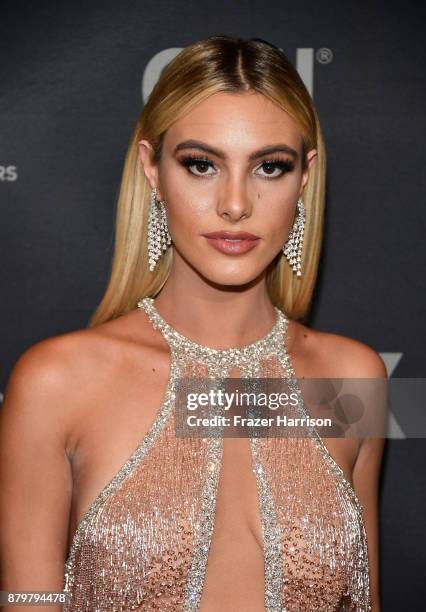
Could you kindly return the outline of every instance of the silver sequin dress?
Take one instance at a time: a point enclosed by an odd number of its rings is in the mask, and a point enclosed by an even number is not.
[[[214,524],[216,498],[224,437],[176,437],[174,407],[176,380],[180,377],[225,377],[231,368],[237,367],[242,377],[289,378],[300,395],[294,371],[285,347],[288,318],[276,307],[277,318],[274,327],[260,340],[241,348],[213,349],[198,344],[183,336],[161,317],[152,298],[144,298],[138,304],[164,337],[171,350],[171,369],[163,401],[148,431],[128,460],[98,495],[78,524],[65,565],[64,590],[69,594],[64,612],[115,612],[133,610],[170,612],[199,610],[208,555]],[[362,507],[353,488],[314,429],[310,435],[302,437],[250,437],[252,465],[257,487],[263,540],[265,612],[335,612],[341,610],[370,611],[371,607],[367,543]]]

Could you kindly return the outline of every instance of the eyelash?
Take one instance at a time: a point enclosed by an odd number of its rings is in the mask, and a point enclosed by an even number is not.
[[[259,166],[261,167],[265,165],[270,166],[275,166],[282,171],[279,176],[271,177],[262,176],[267,180],[272,180],[280,178],[288,172],[290,172],[294,169],[294,165],[292,161],[275,158],[266,160]],[[190,171],[190,167],[199,164],[209,164],[210,166],[214,166],[213,162],[208,157],[192,156],[188,155],[180,160],[180,163],[194,176],[198,178],[206,178],[212,175],[204,174],[198,175]]]

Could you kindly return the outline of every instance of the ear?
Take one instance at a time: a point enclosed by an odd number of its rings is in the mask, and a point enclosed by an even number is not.
[[[144,171],[145,175],[152,189],[157,187],[157,198],[162,199],[161,195],[159,192],[158,167],[153,161],[153,156],[154,152],[152,147],[148,140],[143,139],[138,142],[139,151],[139,155]]]
[[[307,154],[308,168],[303,172],[302,177],[302,181],[299,196],[300,197],[306,184],[308,180],[309,174],[309,172],[315,163],[316,163],[317,151],[316,149],[311,149]]]

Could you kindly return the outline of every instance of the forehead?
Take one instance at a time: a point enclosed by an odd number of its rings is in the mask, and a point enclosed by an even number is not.
[[[231,93],[221,92],[212,95],[196,105],[177,120],[167,131],[164,141],[165,146],[172,146],[180,140],[191,138],[195,139],[206,140],[213,145],[234,147],[238,145],[243,147],[253,148],[283,141],[297,149],[301,146],[302,134],[300,127],[291,116],[268,98],[257,92]]]

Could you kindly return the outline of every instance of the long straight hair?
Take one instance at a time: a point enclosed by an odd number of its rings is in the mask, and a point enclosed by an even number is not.
[[[139,153],[138,140],[147,139],[153,147],[153,158],[157,164],[161,157],[164,136],[169,127],[180,117],[201,101],[218,92],[242,93],[251,90],[261,93],[287,112],[299,125],[303,138],[303,170],[307,167],[306,152],[313,148],[317,149],[317,159],[310,171],[302,196],[306,211],[305,229],[302,256],[302,276],[297,278],[282,252],[275,257],[266,270],[267,290],[273,304],[284,311],[292,319],[306,319],[309,309],[316,280],[323,232],[326,158],[324,144],[319,122],[311,97],[296,69],[280,49],[261,39],[244,39],[227,36],[214,36],[196,42],[186,47],[163,69],[135,126],[126,155],[118,199],[115,232],[115,243],[110,278],[105,292],[89,323],[90,328],[126,313],[135,308],[140,298],[156,296],[168,279],[173,255],[173,245],[159,258],[154,271],[150,273],[147,254],[147,229],[151,189],[144,172]]]

